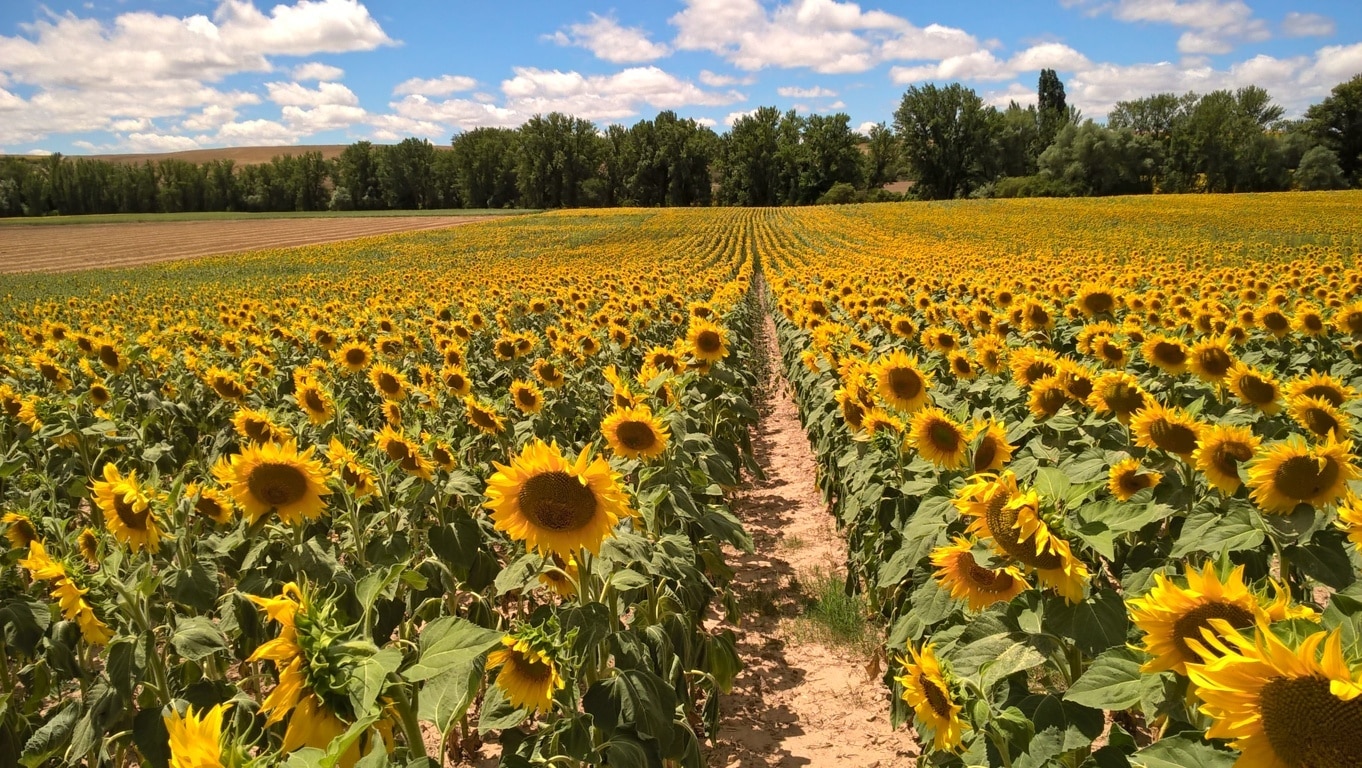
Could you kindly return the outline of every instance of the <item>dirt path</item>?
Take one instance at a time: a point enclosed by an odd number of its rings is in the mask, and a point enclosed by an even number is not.
[[[785,380],[775,345],[775,328],[768,314],[757,337],[758,351],[766,355],[767,374],[759,404],[762,417],[754,437],[755,457],[768,476],[763,480],[750,479],[735,508],[754,540],[755,555],[734,554],[735,589],[749,611],[738,631],[738,647],[745,665],[730,696],[724,697],[720,731],[708,759],[712,768],[831,768],[836,767],[881,768],[912,765],[917,750],[908,729],[890,730],[887,693],[877,674],[867,674],[871,659],[844,648],[835,648],[805,638],[795,625],[805,606],[798,584],[815,571],[844,573],[845,547],[815,485],[816,465]]]
[[[0,272],[54,272],[91,268],[124,266],[243,251],[313,244],[384,234],[460,226],[489,218],[481,216],[408,216],[400,217],[375,217],[194,221],[34,226],[11,226],[0,230]]]

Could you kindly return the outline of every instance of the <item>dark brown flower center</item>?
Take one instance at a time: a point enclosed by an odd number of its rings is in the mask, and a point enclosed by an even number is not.
[[[699,350],[708,355],[718,354],[722,348],[722,339],[720,335],[717,331],[707,329],[698,334],[696,338],[696,345]]]
[[[1337,388],[1328,384],[1317,384],[1308,387],[1301,391],[1302,396],[1309,398],[1317,398],[1322,399],[1330,403],[1333,407],[1337,408],[1342,406],[1345,400],[1344,394]]]
[[[1261,320],[1265,328],[1275,333],[1284,331],[1288,329],[1290,324],[1288,318],[1282,313],[1275,311],[1269,311],[1262,316]]]
[[[658,439],[652,428],[646,421],[623,421],[616,427],[616,436],[620,443],[630,450],[637,451],[647,450],[653,448]]]
[[[304,393],[304,402],[309,411],[316,413],[323,413],[326,409],[326,404],[320,393],[314,389],[307,389]]]
[[[1109,312],[1114,304],[1114,298],[1111,294],[1104,292],[1094,292],[1084,297],[1082,302],[1085,309],[1092,314],[1099,314]]]
[[[395,376],[386,372],[381,372],[376,379],[380,390],[387,395],[394,395],[401,392],[402,388],[400,383]]]
[[[1182,455],[1188,455],[1195,451],[1197,446],[1197,432],[1187,425],[1172,421],[1166,418],[1160,418],[1149,424],[1149,432],[1151,440],[1161,449],[1170,453]]]
[[[974,456],[973,465],[974,472],[982,472],[991,468],[998,455],[1000,447],[997,440],[991,435],[986,434],[979,444]]]
[[[1330,693],[1330,681],[1323,677],[1278,677],[1269,681],[1260,691],[1258,705],[1264,731],[1276,757],[1291,768],[1343,768],[1357,765],[1362,751],[1362,698],[1344,701]]]
[[[1153,346],[1153,355],[1157,363],[1166,366],[1174,367],[1184,365],[1187,359],[1187,352],[1183,346],[1174,342],[1160,341]]]
[[[1038,391],[1036,402],[1039,409],[1047,416],[1052,416],[1059,411],[1067,401],[1067,394],[1061,387],[1050,386]]]
[[[951,423],[939,419],[935,419],[930,422],[925,431],[930,443],[937,451],[945,453],[952,453],[959,450],[963,437],[957,428]]]
[[[519,491],[518,500],[521,512],[537,526],[555,531],[575,531],[587,525],[594,519],[597,508],[597,500],[593,491],[575,477],[562,470],[541,473],[526,480]]]
[[[895,397],[904,401],[909,401],[919,396],[923,389],[924,383],[922,378],[918,372],[908,367],[896,367],[886,370],[885,379],[888,387]]]
[[[1017,511],[1006,506],[1011,497],[1003,493],[997,493],[990,499],[986,510],[985,517],[990,534],[1001,548],[1012,558],[1035,568],[1044,569],[1054,569],[1063,566],[1063,560],[1049,548],[1037,555],[1035,545],[1028,539],[1024,543],[1019,537],[1019,532],[1015,526],[1018,518]]]
[[[361,367],[367,363],[367,354],[365,350],[361,348],[351,348],[346,350],[345,355],[345,361],[349,366],[356,367]]]
[[[1123,493],[1127,495],[1132,495],[1137,492],[1153,485],[1153,476],[1148,474],[1142,474],[1133,469],[1122,472],[1118,477],[1117,482]]]
[[[1001,569],[995,570],[978,565],[971,553],[964,553],[963,558],[966,562],[966,569],[971,586],[976,591],[997,594],[1004,593],[1011,589],[1016,581],[1012,575]]]
[[[1226,441],[1217,445],[1210,455],[1210,462],[1220,473],[1232,477],[1237,477],[1239,464],[1252,458],[1253,450],[1248,444],[1236,441]]]
[[[1198,353],[1198,364],[1205,373],[1217,379],[1222,378],[1233,364],[1232,360],[1225,350],[1218,348],[1208,348]]]
[[[918,682],[929,705],[938,716],[944,719],[949,718],[952,714],[949,699],[945,692],[923,673],[919,673]]]
[[[1308,503],[1328,489],[1334,486],[1339,477],[1340,468],[1337,462],[1329,457],[1293,456],[1282,462],[1272,477],[1273,488],[1280,494],[1295,501]]]
[[[1326,436],[1332,432],[1341,428],[1339,420],[1327,410],[1314,406],[1308,406],[1300,411],[1301,420],[1310,431],[1319,436]]]
[[[248,489],[255,498],[273,507],[282,507],[297,502],[308,493],[308,479],[300,469],[290,464],[274,463],[264,463],[253,469],[247,480]]]
[[[1103,401],[1114,412],[1121,415],[1128,415],[1144,407],[1145,401],[1143,393],[1138,389],[1124,382],[1118,382],[1111,386],[1103,395]]]
[[[1247,373],[1239,377],[1237,384],[1245,399],[1256,405],[1268,405],[1277,399],[1277,389],[1273,384],[1251,373]]]
[[[1184,660],[1191,663],[1198,663],[1203,660],[1188,644],[1187,640],[1193,640],[1210,649],[1203,635],[1203,630],[1214,632],[1211,628],[1211,619],[1221,619],[1226,621],[1233,627],[1242,629],[1254,625],[1254,616],[1250,611],[1236,604],[1216,601],[1211,601],[1200,605],[1178,618],[1173,625],[1173,638]]]

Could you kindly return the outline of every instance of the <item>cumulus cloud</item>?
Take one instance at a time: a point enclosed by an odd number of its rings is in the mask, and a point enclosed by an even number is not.
[[[1005,80],[1026,73],[1048,68],[1063,72],[1072,72],[1089,67],[1091,63],[1086,56],[1069,46],[1059,43],[1042,43],[1028,48],[1005,60],[986,50],[946,58],[934,64],[891,68],[891,81],[899,85],[934,80],[967,80],[982,81]]]
[[[935,25],[920,29],[901,17],[878,10],[865,11],[857,3],[832,0],[797,0],[768,9],[758,0],[686,0],[686,8],[669,20],[678,29],[674,45],[681,50],[703,50],[716,53],[741,70],[759,70],[767,67],[790,68],[806,67],[822,73],[860,73],[889,60],[931,59],[968,53],[981,47],[975,38],[961,30]]]
[[[752,76],[739,77],[720,74],[707,70],[702,69],[699,74],[698,78],[702,84],[713,87],[727,87],[735,85],[751,85],[756,82],[756,78]]]
[[[123,148],[134,153],[149,153],[183,151],[197,149],[201,147],[198,141],[188,136],[152,133],[148,132],[135,132],[129,134],[123,143]]]
[[[790,98],[829,98],[838,96],[836,92],[819,86],[808,88],[788,86],[776,88],[779,96]]]
[[[749,110],[730,112],[723,120],[724,125],[731,128],[738,120],[744,117],[752,116],[756,113],[757,109],[753,109]]]
[[[1288,12],[1282,23],[1282,30],[1289,37],[1301,37],[1318,36],[1325,37],[1333,35],[1337,27],[1331,18],[1316,13]]]
[[[79,17],[70,12],[19,25],[19,34],[0,37],[0,68],[12,82],[30,86],[33,93],[0,122],[0,143],[32,142],[53,134],[109,131],[117,120],[180,118],[212,106],[231,108],[260,102],[258,95],[213,85],[235,74],[272,71],[271,57],[370,50],[393,42],[358,0],[303,0],[272,6],[266,14],[249,0],[223,0],[212,14],[181,17],[144,11],[123,13],[110,21]],[[340,70],[313,62],[296,69],[308,78],[340,74]],[[136,141],[156,143],[151,131]],[[122,139],[132,143],[131,132]]]
[[[874,121],[864,121],[854,130],[859,134],[866,136],[869,136],[870,132],[878,123]]]
[[[337,67],[317,62],[308,62],[294,68],[291,72],[292,79],[299,81],[339,81],[344,75],[344,70]]]
[[[404,81],[394,88],[393,93],[397,95],[406,95],[419,94],[429,96],[443,96],[458,92],[472,90],[477,86],[477,80],[471,77],[455,75],[444,75],[432,79],[412,78]]]
[[[585,48],[598,58],[615,63],[635,63],[655,60],[669,55],[670,50],[667,45],[652,41],[644,29],[636,27],[624,27],[611,16],[601,16],[593,13],[589,22],[573,24],[548,37],[559,45]]]
[[[1091,15],[1108,14],[1121,21],[1166,24],[1186,29],[1178,39],[1178,51],[1187,54],[1221,54],[1230,52],[1239,42],[1267,40],[1271,35],[1268,26],[1262,19],[1255,17],[1253,10],[1242,0],[1118,0],[1114,2],[1093,0],[1065,0],[1064,5],[1071,7],[1084,7]]]
[[[331,82],[320,82],[317,89],[310,89],[296,82],[268,82],[266,86],[269,100],[280,106],[311,107],[334,105],[357,106],[359,102],[357,96],[343,84]]]

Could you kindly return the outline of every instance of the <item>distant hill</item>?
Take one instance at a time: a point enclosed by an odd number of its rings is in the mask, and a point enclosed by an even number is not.
[[[251,165],[267,163],[277,156],[292,156],[314,151],[319,152],[327,159],[335,159],[349,145],[343,144],[330,145],[296,145],[245,147],[224,147],[160,153],[73,155],[64,155],[71,158],[85,158],[120,163],[140,163],[148,160],[153,162],[172,159],[198,164],[221,159],[230,159],[238,165]],[[443,145],[436,145],[436,149],[448,149]]]

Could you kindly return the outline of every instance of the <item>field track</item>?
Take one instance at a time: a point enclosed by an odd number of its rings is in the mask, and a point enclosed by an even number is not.
[[[0,272],[59,272],[93,268],[130,266],[217,254],[337,241],[367,236],[459,226],[491,218],[479,216],[427,217],[383,217],[295,219],[269,219],[257,221],[228,221],[107,224],[40,227],[16,227],[0,230]]]

